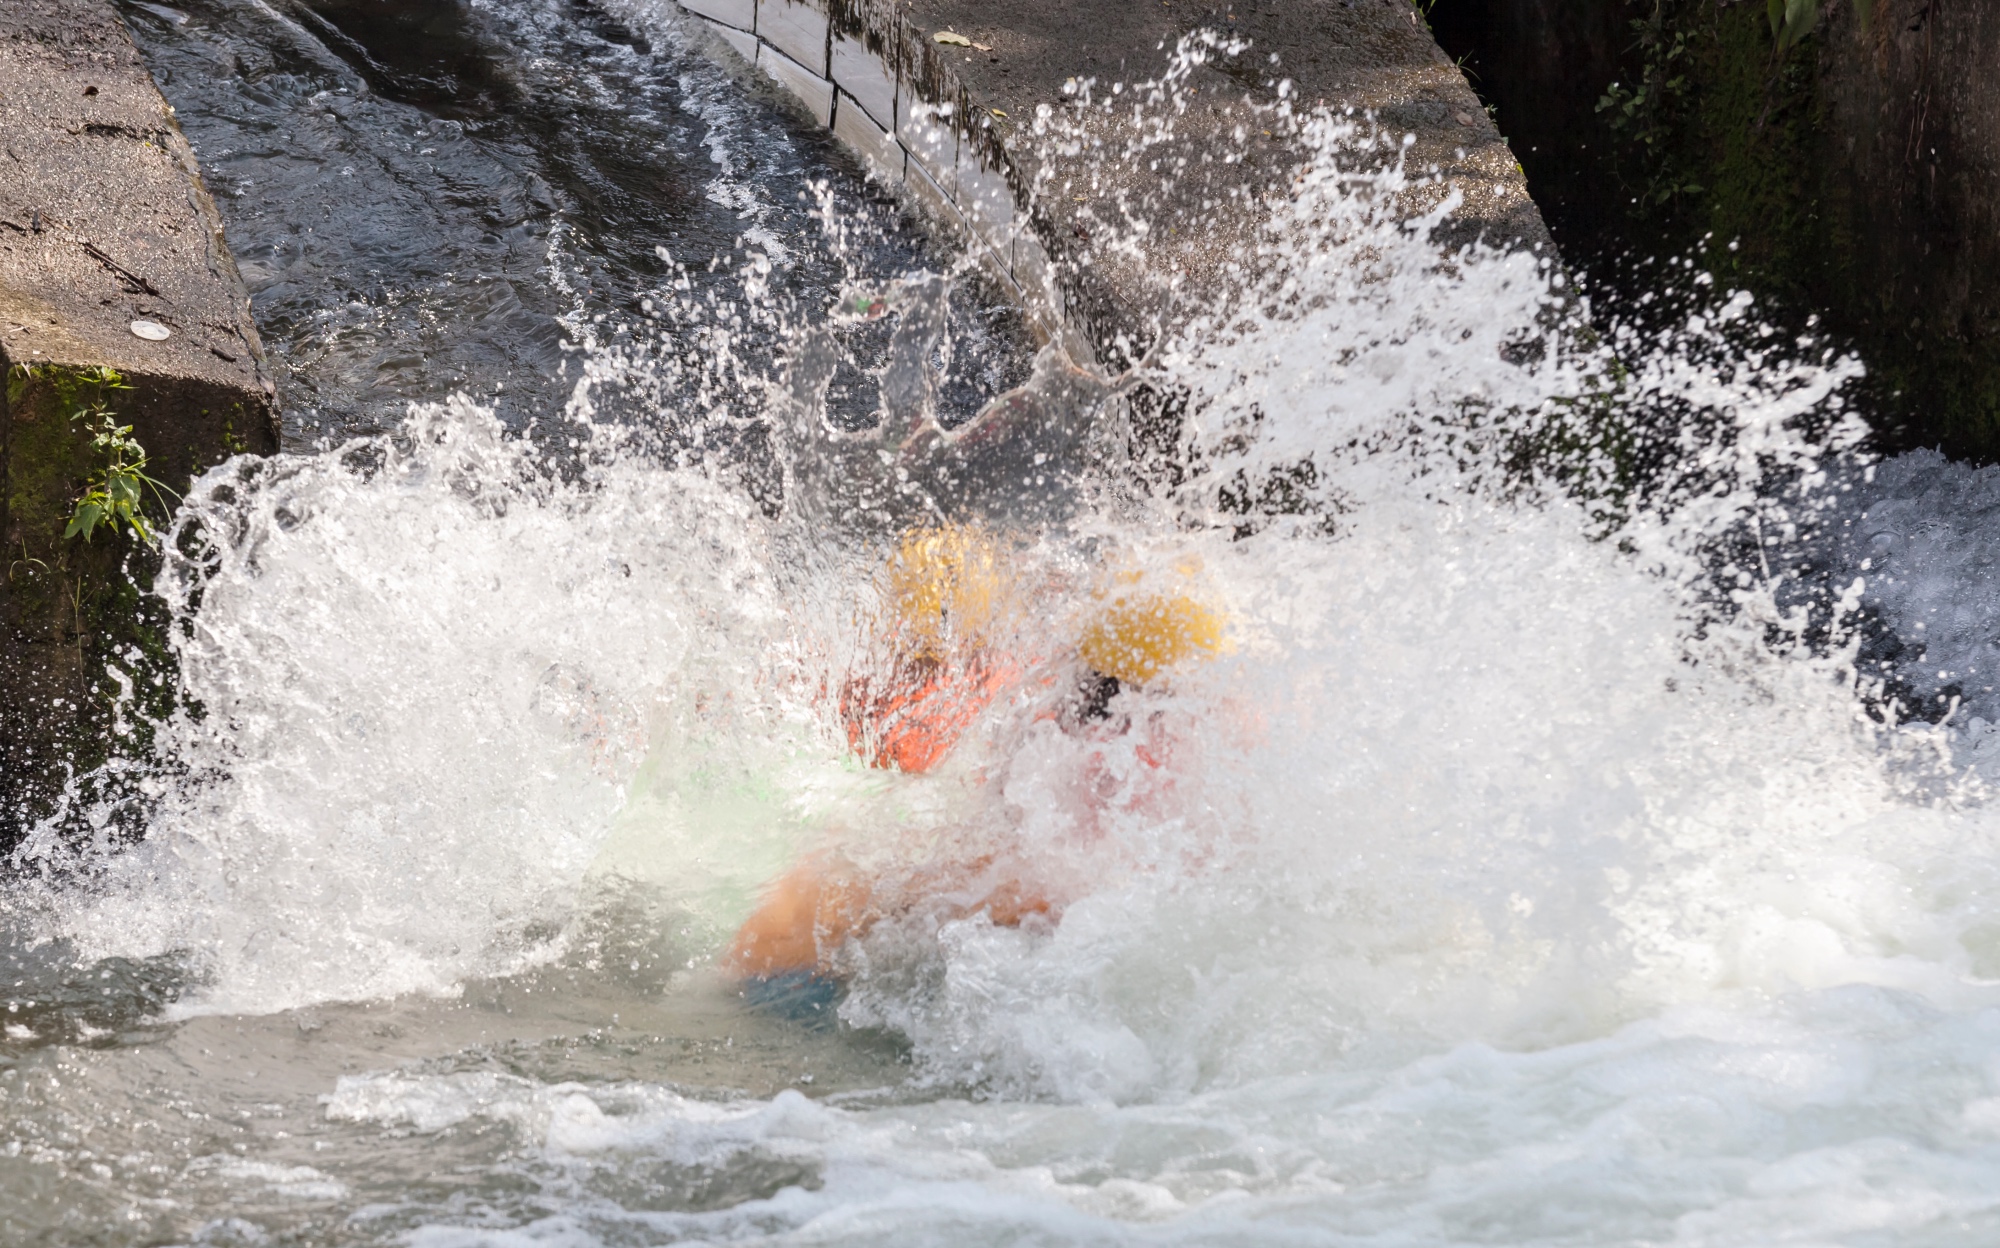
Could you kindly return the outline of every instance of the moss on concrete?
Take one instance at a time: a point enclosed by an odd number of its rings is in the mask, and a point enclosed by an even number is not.
[[[1887,451],[1922,444],[1988,462],[2000,460],[2000,90],[2000,26],[1978,5],[1938,5],[1922,0],[1877,0],[1865,26],[1851,3],[1825,3],[1810,34],[1781,52],[1764,6],[1714,0],[1436,0],[1428,12],[1448,52],[1462,58],[1522,158],[1529,185],[1567,257],[1617,294],[1658,294],[1660,271],[1625,261],[1687,255],[1712,236],[1704,261],[1722,283],[1752,289],[1778,321],[1801,325],[1815,313],[1834,341],[1856,349],[1869,367],[1861,401]]]
[[[164,608],[149,592],[160,565],[160,554],[131,534],[102,526],[91,541],[62,537],[76,503],[99,464],[83,415],[102,408],[128,424],[138,397],[97,368],[43,365],[7,368],[4,494],[7,573],[0,604],[6,632],[8,763],[40,777],[29,785],[19,773],[10,796],[30,824],[53,813],[62,784],[101,766],[114,753],[139,756],[150,750],[153,726],[173,709],[175,683]],[[94,797],[112,797],[117,781],[102,776],[83,786]],[[165,520],[158,502],[149,500],[153,519]]]
[[[1811,61],[1794,55],[1774,62],[1772,41],[1762,12],[1744,5],[1721,10],[1704,7],[1708,36],[1696,46],[1691,124],[1686,136],[1705,180],[1704,192],[1690,200],[1692,229],[1741,244],[1736,251],[1718,250],[1711,263],[1797,297],[1817,284],[1819,261],[1825,254],[1818,235],[1817,191],[1810,156],[1813,122]]]
[[[1712,257],[1724,273],[1742,276],[1764,289],[1798,297],[1818,284],[1822,249],[1813,162],[1814,72],[1809,58],[1796,54],[1778,58],[1762,10],[1745,5],[1718,8],[1707,0],[1675,0],[1647,7],[1648,16],[1632,23],[1635,39],[1629,83],[1611,83],[1598,105],[1611,136],[1607,152],[1628,227],[1614,232],[1637,243],[1640,251],[1684,251],[1709,235],[1739,244]]]
[[[1854,152],[1872,140],[1835,107],[1841,93],[1854,93],[1857,72],[1826,41],[1856,39],[1852,16],[1841,11],[1801,45],[1779,53],[1760,5],[1718,5],[1709,0],[1633,5],[1635,42],[1624,74],[1652,91],[1643,108],[1628,108],[1633,87],[1610,89],[1602,111],[1611,138],[1605,160],[1614,173],[1626,227],[1609,229],[1594,250],[1610,250],[1621,243],[1641,252],[1684,253],[1711,238],[1704,260],[1720,281],[1749,288],[1795,320],[1822,313],[1825,326],[1860,353],[1870,369],[1866,401],[1885,449],[1928,443],[1977,460],[2000,460],[2000,342],[1959,331],[1933,310],[1944,301],[1913,258],[1939,226],[1884,200],[1901,188],[1866,183]]]

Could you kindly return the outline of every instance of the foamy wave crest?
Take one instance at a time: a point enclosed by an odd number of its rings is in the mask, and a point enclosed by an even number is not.
[[[1588,1039],[1667,1006],[1861,982],[1887,985],[1957,1004],[1986,1000],[1983,914],[1997,901],[1991,813],[1912,791],[1909,772],[1939,770],[1935,732],[1888,733],[1861,712],[1836,663],[1764,651],[1754,628],[1725,626],[1691,653],[1681,596],[1612,545],[1582,540],[1579,513],[1471,504],[1376,506],[1350,516],[1344,540],[1243,555],[1245,595],[1268,642],[1174,696],[1208,748],[1189,759],[1171,818],[1130,820],[1119,832],[1125,846],[1154,842],[1141,865],[1110,875],[1048,931],[1002,930],[976,918],[947,927],[933,953],[881,948],[846,1008],[855,1021],[890,1024],[914,1037],[932,1075],[950,1083],[1069,1099],[1154,1099],[1470,1041],[1530,1047]],[[1012,757],[1004,790],[1024,828],[1063,821],[1077,751],[1060,749]],[[1120,780],[1144,783],[1145,766],[1126,759]]]
[[[559,481],[480,407],[458,401],[414,413],[398,436],[356,442],[336,452],[225,465],[201,480],[178,519],[163,588],[184,627],[177,641],[186,695],[195,708],[163,727],[161,751],[175,762],[145,844],[107,864],[95,898],[63,923],[87,951],[101,955],[194,949],[213,984],[203,1008],[261,1011],[321,999],[446,990],[466,976],[505,972],[549,950],[658,722],[705,689],[754,702],[779,626],[761,519],[741,498],[697,475],[617,463],[580,482]]]

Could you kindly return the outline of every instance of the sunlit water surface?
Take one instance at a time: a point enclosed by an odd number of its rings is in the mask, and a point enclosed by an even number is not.
[[[2000,478],[1919,455],[1876,466],[1844,453],[1847,362],[1760,331],[1753,308],[1717,293],[1668,340],[1579,339],[1553,274],[1530,255],[1439,254],[1382,208],[1404,174],[1342,176],[1367,127],[1323,117],[1298,133],[1307,173],[1264,241],[1269,272],[1176,335],[1151,375],[1192,394],[1183,485],[1137,490],[1117,403],[1079,403],[1051,359],[1027,396],[1066,395],[1047,462],[977,461],[969,493],[885,478],[864,498],[866,413],[947,416],[1024,377],[967,281],[887,287],[921,252],[854,238],[838,186],[762,210],[714,134],[732,125],[778,151],[803,140],[635,7],[621,42],[594,13],[488,5],[498,47],[591,48],[685,115],[680,177],[737,215],[693,255],[664,226],[607,219],[592,260],[564,261],[561,205],[524,208],[477,259],[489,304],[422,277],[336,305],[323,292],[366,265],[299,260],[290,229],[232,220],[307,426],[367,428],[393,396],[428,398],[389,435],[215,471],[189,499],[162,591],[180,614],[189,713],[163,727],[145,843],[120,851],[31,839],[6,895],[0,963],[0,1238],[23,1243],[377,1244],[923,1243],[1986,1245],[2000,1230],[2000,873],[1986,788],[1995,596],[1988,549]],[[1009,550],[1010,644],[1034,671],[934,774],[869,771],[852,758],[827,691],[869,664],[886,543],[934,505],[994,532]],[[883,924],[846,955],[851,987],[831,1010],[789,1018],[749,1007],[715,962],[764,880],[829,838],[862,855],[980,837],[1018,847],[1064,904],[1059,922]],[[1228,653],[1114,702],[1112,720],[1084,732],[1063,718],[1079,629],[1107,589],[1151,577],[1222,605]],[[301,42],[273,111],[338,147],[446,142],[435,100],[397,102]],[[290,9],[213,1],[183,23],[155,4],[164,56],[282,45],[247,28],[309,30]],[[1311,506],[1259,515],[1235,488],[1311,458]],[[1655,473],[1575,430],[1603,410],[1652,430]],[[492,404],[485,351],[517,352],[529,399]],[[857,292],[889,295],[909,342],[845,313]],[[223,185],[236,158],[182,107]],[[304,177],[332,202],[347,191],[335,154]],[[937,392],[888,384],[918,360]],[[820,275],[785,292],[786,258]]]

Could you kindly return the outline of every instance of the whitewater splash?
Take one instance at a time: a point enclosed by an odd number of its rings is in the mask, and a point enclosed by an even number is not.
[[[1008,1033],[1040,1010],[1080,1008],[1049,987],[1110,955],[1065,948],[1101,928],[1116,947],[1157,956],[1152,930],[1206,930],[1248,898],[1313,882],[1277,938],[1311,958],[1286,970],[1288,1010],[1324,982],[1325,1010],[1378,1032],[1428,980],[1443,1018],[1482,1034],[1474,999],[1539,1016],[1555,992],[1578,1032],[1728,983],[1769,986],[1790,962],[1747,933],[1806,925],[1844,975],[1874,957],[1816,918],[1695,922],[1684,901],[1738,914],[1851,825],[1926,823],[1841,673],[1841,645],[1772,645],[1778,586],[1711,565],[1745,518],[1809,513],[1822,445],[1787,431],[1836,395],[1846,365],[1772,364],[1729,379],[1689,344],[1640,358],[1624,393],[1603,397],[1607,355],[1567,343],[1560,280],[1530,254],[1434,253],[1425,238],[1450,207],[1407,225],[1390,211],[1403,171],[1357,171],[1346,157],[1369,137],[1349,118],[1318,117],[1302,137],[1321,153],[1268,237],[1279,279],[1194,322],[1149,369],[1192,395],[1186,454],[1209,468],[1164,499],[1111,488],[1104,458],[1040,418],[1013,437],[1049,446],[932,471],[900,431],[932,428],[944,285],[856,299],[867,311],[806,336],[768,404],[783,442],[785,504],[774,519],[712,462],[661,463],[657,436],[570,413],[586,467],[567,476],[465,401],[419,411],[396,438],[220,472],[195,493],[166,593],[188,625],[180,653],[191,703],[168,748],[185,777],[164,794],[148,843],[115,863],[74,935],[97,955],[207,950],[207,1008],[265,1009],[450,986],[554,954],[607,840],[630,844],[649,808],[689,857],[718,862],[736,901],[829,819],[863,840],[914,819],[931,837],[996,818],[1059,859],[1080,754],[1026,703],[994,712],[968,765],[937,781],[856,774],[823,695],[858,658],[884,533],[974,508],[1015,531],[1052,655],[1107,569],[1198,562],[1229,604],[1240,652],[1171,694],[1210,754],[1186,777],[1207,830],[1130,813],[1114,840],[1226,842],[1227,868],[1145,871],[1084,900],[1052,934],[958,933],[1012,949],[988,969],[1017,978],[967,988],[987,1006],[967,1017],[946,978],[876,996],[864,976],[850,1009],[913,1035],[939,1069],[1008,1069]],[[1607,448],[1586,446],[1583,485],[1558,494],[1541,468],[1493,461],[1559,433],[1571,407],[1595,400],[1641,415],[1691,401],[1736,422],[1727,437],[1684,446],[1674,485],[1623,483]],[[879,370],[882,436],[841,433],[825,399],[848,337],[885,318],[898,326]],[[1007,1078],[1064,1092],[1157,1090],[1156,1062],[1053,1060],[1025,1045]],[[1281,508],[1250,535],[1222,507],[1218,483],[1263,479],[1305,463],[1331,506]],[[686,807],[708,750],[773,792],[750,823]],[[1119,442],[1118,405],[1045,369],[1020,391]],[[1347,945],[1365,965],[1408,945],[1424,969],[1377,1002],[1338,968]],[[1115,1015],[1033,1025],[1109,1055],[1137,1041]],[[1006,492],[1042,460],[1040,479],[1100,479],[1054,515],[1040,492]],[[1592,531],[1608,492],[1650,493],[1611,541]],[[1755,844],[1734,902],[1718,899],[1734,839]],[[1172,997],[1204,960],[1129,974]],[[1723,619],[1703,600],[1719,577],[1740,600]],[[719,932],[732,910],[713,901],[697,917]],[[670,888],[687,862],[646,868]],[[895,471],[867,485],[876,454]]]
[[[1005,838],[1067,890],[1059,923],[883,924],[850,951],[843,1023],[897,1036],[911,1065],[898,1088],[842,1102],[687,1096],[628,1063],[609,1081],[440,1064],[323,1080],[314,1131],[367,1141],[505,1138],[480,1174],[526,1170],[538,1191],[494,1181],[473,1211],[428,1198],[351,1217],[356,1234],[423,1242],[705,1240],[1371,1242],[1946,1242],[1992,1229],[1997,942],[1994,823],[1954,725],[1891,718],[1859,657],[1869,619],[1929,608],[1826,550],[1863,483],[1894,504],[1920,490],[1916,466],[1864,479],[1839,394],[1855,365],[1777,338],[1744,299],[1720,298],[1670,342],[1580,336],[1562,279],[1533,255],[1439,250],[1393,207],[1414,172],[1361,159],[1381,144],[1362,118],[1301,117],[1305,175],[1268,230],[1266,269],[1145,362],[1152,385],[1188,394],[1183,483],[1149,490],[1106,448],[1131,436],[1107,377],[1081,402],[1083,362],[1049,361],[1023,394],[1062,400],[1091,433],[1042,466],[1069,488],[983,506],[918,473],[866,478],[892,505],[884,522],[841,524],[859,415],[899,412],[898,371],[950,352],[898,350],[890,330],[931,305],[833,320],[761,389],[739,365],[643,346],[600,351],[549,455],[466,401],[418,410],[397,436],[211,473],[181,516],[169,580],[190,712],[166,727],[149,837],[37,893],[41,929],[90,962],[182,952],[196,968],[178,1014],[258,1013],[441,993],[577,959],[604,898],[643,894],[680,943],[648,976],[669,1001],[716,992],[712,960],[763,884],[807,847],[914,853],[947,838]],[[991,708],[947,767],[923,777],[867,769],[851,755],[831,691],[867,662],[888,542],[909,518],[971,509],[1008,540],[1046,680]],[[1162,687],[1117,696],[1127,735],[1080,736],[1054,715],[1090,604],[1119,576],[1194,577],[1229,613],[1230,652]],[[330,1169],[223,1160],[212,1181],[345,1208],[360,1198]],[[595,416],[590,388],[652,371],[666,393],[710,399],[639,429]],[[665,291],[667,348],[709,307]],[[1177,742],[1165,792],[1145,731]],[[858,274],[842,301],[867,307],[885,287]]]

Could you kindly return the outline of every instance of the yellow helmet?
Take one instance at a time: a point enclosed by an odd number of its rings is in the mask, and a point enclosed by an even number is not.
[[[1129,684],[1144,685],[1165,671],[1182,665],[1192,659],[1212,657],[1225,651],[1226,614],[1186,594],[1155,591],[1114,596],[1085,626],[1077,644],[1081,657],[1094,671]]]
[[[887,568],[887,598],[895,619],[918,657],[939,657],[952,643],[978,643],[987,640],[998,622],[1007,593],[999,548],[987,534],[972,526],[950,524],[939,527],[911,529],[904,534]]]

